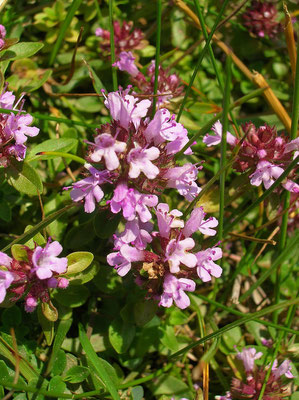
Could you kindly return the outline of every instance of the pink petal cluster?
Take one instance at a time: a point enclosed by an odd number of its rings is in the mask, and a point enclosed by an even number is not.
[[[230,391],[226,392],[226,396],[216,396],[215,399],[220,400],[228,400],[249,398],[255,400],[259,400],[262,387],[269,369],[269,365],[267,366],[263,365],[259,366],[255,365],[255,361],[261,358],[263,354],[262,352],[257,352],[256,349],[251,347],[252,348],[244,348],[235,356],[243,362],[246,378],[242,380],[233,377],[232,381]],[[262,396],[263,400],[273,400],[271,399],[281,400],[291,395],[290,388],[285,382],[285,378],[291,379],[295,378],[291,371],[290,361],[286,359],[278,367],[278,361],[275,360],[272,367],[270,375],[267,379],[266,387]]]
[[[130,76],[131,82],[134,86],[138,87],[141,92],[146,95],[151,95],[154,93],[155,71],[155,61],[153,60],[147,70],[147,74],[143,74],[138,68],[135,63],[135,58],[131,52],[122,51],[118,56],[118,60],[113,65],[122,71],[126,71]],[[160,64],[159,68],[158,87],[157,94],[158,92],[158,105],[166,105],[172,98],[181,96],[183,93],[183,87],[178,75],[170,73],[169,69],[164,69]]]
[[[227,131],[227,141],[233,150],[238,144],[240,147],[233,167],[239,172],[252,172],[249,176],[250,182],[253,186],[260,186],[262,183],[267,190],[275,181],[283,173],[285,169],[292,161],[294,157],[299,154],[299,143],[298,138],[291,141],[283,135],[278,136],[276,129],[266,124],[258,128],[251,123],[247,123],[242,126],[245,136],[245,140],[241,141]],[[212,128],[213,132],[217,135],[206,134],[202,141],[208,146],[212,146],[221,142],[222,132],[222,125],[218,120]],[[299,185],[289,178],[282,181],[282,187],[291,192],[295,193],[299,193]],[[288,175],[292,178],[295,174],[295,169]]]
[[[13,303],[20,299],[25,294],[25,309],[28,313],[34,311],[39,301],[46,302],[50,301],[49,290],[57,287],[62,289],[67,287],[69,282],[66,278],[60,275],[66,272],[68,261],[65,257],[58,257],[62,251],[62,247],[58,241],[52,242],[50,239],[44,248],[37,246],[33,251],[24,245],[23,247],[27,256],[27,260],[17,260],[8,256],[4,253],[0,252],[0,304],[4,301],[9,294],[8,301]]]
[[[4,26],[0,24],[0,50],[2,50],[5,44],[5,42],[6,30]]]
[[[136,50],[144,48],[146,46],[147,42],[143,33],[140,29],[134,28],[132,22],[123,21],[122,24],[116,19],[113,23],[114,30],[114,34],[115,52],[117,56],[125,52],[136,49]],[[107,55],[110,53],[110,32],[100,27],[98,27],[95,31],[96,36],[100,38],[100,47],[104,54]]]
[[[27,136],[34,137],[39,134],[39,129],[36,127],[30,126],[33,121],[33,117],[29,114],[21,114],[24,101],[22,101],[20,111],[16,114],[12,113],[8,114],[0,113],[0,166],[7,167],[13,158],[19,161],[24,160],[26,153],[26,146]],[[12,92],[6,90],[7,85],[3,90],[0,96],[0,107],[6,109],[11,109],[16,110],[17,104],[22,100],[20,100],[14,105],[15,101],[15,97]],[[1,24],[0,26],[0,37],[1,35]]]

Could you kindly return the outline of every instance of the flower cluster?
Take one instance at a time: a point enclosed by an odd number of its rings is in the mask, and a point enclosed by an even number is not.
[[[4,26],[0,24],[0,50],[2,50],[4,48],[5,44],[5,42],[6,30]]]
[[[262,1],[258,0],[254,0],[250,6],[246,10],[242,15],[243,23],[246,27],[251,33],[260,37],[267,36],[271,38],[275,37],[281,28],[280,24],[277,20],[277,10],[273,2]]]
[[[97,203],[104,198],[104,189],[109,196],[109,184],[114,191],[107,202],[113,215],[121,212],[125,223],[124,230],[114,235],[114,252],[107,256],[108,263],[116,269],[119,275],[124,276],[132,269],[139,284],[146,287],[150,296],[159,300],[162,306],[169,307],[173,301],[181,308],[185,308],[190,302],[184,291],[195,291],[195,283],[189,278],[199,278],[205,282],[211,280],[211,275],[219,277],[222,269],[213,262],[222,256],[221,249],[216,247],[193,253],[189,252],[196,246],[191,234],[199,231],[207,235],[215,235],[216,231],[212,228],[219,224],[215,218],[204,219],[205,214],[202,208],[195,209],[186,223],[178,218],[183,214],[177,210],[170,211],[167,204],[159,203],[159,195],[164,188],[174,188],[190,202],[201,191],[196,182],[199,167],[188,162],[182,166],[177,165],[174,155],[188,142],[187,130],[171,116],[167,109],[159,109],[151,121],[147,116],[151,103],[148,99],[140,101],[129,93],[129,89],[110,93],[106,96],[105,103],[111,114],[113,121],[100,127],[97,131],[93,142],[88,142],[89,146],[85,168],[88,172],[87,177],[65,189],[72,189],[70,195],[74,202],[84,202],[85,211],[89,213],[94,211]],[[155,210],[159,232],[153,232],[154,225],[151,221],[153,217],[152,212]],[[184,154],[192,154],[189,147]],[[146,249],[150,243],[151,250]]]
[[[152,61],[147,70],[146,76],[141,72],[138,69],[135,63],[135,58],[131,52],[121,52],[118,57],[118,61],[113,64],[113,66],[118,67],[122,71],[126,71],[131,77],[131,82],[134,86],[138,87],[141,92],[146,95],[151,95],[154,93],[155,71],[155,61]],[[172,75],[168,69],[163,69],[161,65],[159,65],[158,83],[158,87],[157,91],[158,95],[161,94],[158,98],[158,104],[166,104],[172,98],[182,95],[184,89],[179,78],[174,72]]]
[[[22,98],[14,105],[15,101],[15,97],[12,92],[6,90],[5,87],[0,96],[0,108],[17,110],[19,111],[16,115],[12,112],[9,114],[0,113],[0,166],[7,167],[9,164],[11,159],[14,158],[18,161],[22,161],[25,157],[26,153],[26,146],[27,136],[33,137],[39,134],[39,128],[30,126],[34,118],[29,114],[25,114],[21,113],[24,102]],[[19,109],[17,108],[21,101],[21,105]]]
[[[121,26],[119,21],[115,20],[113,24],[114,30],[115,55],[119,55],[123,51],[129,51],[135,49],[141,49],[145,47],[147,42],[144,38],[144,34],[140,29],[134,28],[132,22],[123,21]],[[110,52],[110,32],[100,27],[96,29],[95,34],[102,39],[100,43],[100,47],[104,53],[109,54]]]
[[[39,299],[42,303],[50,302],[49,289],[56,288],[67,288],[69,281],[64,277],[59,276],[67,271],[67,258],[59,258],[58,256],[62,251],[62,247],[58,241],[51,242],[50,239],[44,248],[37,246],[33,251],[26,246],[22,246],[22,257],[16,256],[12,258],[4,253],[0,252],[0,303],[6,300],[10,303],[15,302],[24,296],[25,304],[25,310],[30,313],[36,308]]]
[[[257,400],[259,397],[269,366],[258,366],[255,364],[255,360],[260,359],[264,353],[260,352],[256,352],[256,348],[245,348],[235,356],[243,362],[246,378],[246,383],[237,378],[233,378],[230,391],[224,396],[216,396],[216,400],[247,399]],[[279,367],[276,359],[272,366],[271,372],[265,388],[265,391],[263,395],[263,400],[280,400],[290,395],[288,386],[286,385],[284,377],[291,379],[294,377],[291,371],[290,361],[288,360],[283,361]]]
[[[227,132],[227,142],[232,149],[239,145],[240,147],[233,167],[239,172],[251,172],[250,179],[250,183],[254,186],[259,186],[262,182],[267,190],[284,171],[287,166],[293,161],[293,151],[296,157],[299,153],[299,140],[298,138],[291,141],[283,135],[279,136],[275,128],[266,124],[257,128],[250,122],[242,126],[246,138],[242,142],[229,132]],[[218,120],[212,128],[214,135],[206,134],[203,140],[207,147],[221,143],[222,131],[222,125]],[[299,185],[294,182],[290,179],[285,179],[281,185],[290,192],[299,193]],[[292,178],[295,174],[294,169],[288,176]]]
[[[200,279],[204,282],[211,281],[211,276],[218,277],[223,273],[221,267],[213,262],[222,257],[222,250],[218,247],[211,248],[193,253],[195,242],[191,236],[198,231],[211,237],[217,233],[213,228],[218,225],[218,221],[213,217],[206,219],[202,207],[194,209],[186,223],[181,219],[182,213],[175,209],[169,212],[169,206],[165,203],[159,203],[156,208],[158,231],[153,231],[154,225],[148,220],[152,215],[144,213],[140,215],[141,220],[135,219],[127,222],[125,229],[122,233],[116,234],[114,238],[115,252],[109,254],[107,258],[109,265],[114,266],[120,276],[125,276],[131,269],[136,279],[136,283],[146,289],[149,297],[159,300],[159,306],[170,307],[174,302],[179,308],[183,309],[190,305],[190,301],[185,291],[194,291],[196,285],[193,279]]]

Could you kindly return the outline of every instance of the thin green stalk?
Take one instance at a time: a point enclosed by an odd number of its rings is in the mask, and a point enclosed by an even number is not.
[[[115,63],[116,59],[115,54],[114,32],[113,17],[113,0],[109,0],[109,19],[110,39],[111,59],[111,65]],[[118,90],[117,71],[116,68],[112,66],[112,76],[113,86],[113,90],[116,91]]]
[[[221,147],[220,170],[222,171],[220,174],[220,188],[219,211],[219,215],[218,238],[221,241],[223,237],[224,213],[225,193],[226,166],[227,162],[227,141],[228,119],[228,113],[230,96],[231,84],[231,58],[229,55],[226,60],[226,79],[224,95],[223,102],[223,109],[222,130]]]
[[[291,163],[285,171],[280,176],[270,187],[270,188],[265,191],[262,196],[258,197],[252,204],[241,213],[228,225],[224,228],[224,236],[230,231],[231,231],[233,227],[247,216],[247,214],[251,212],[260,202],[264,201],[283,180],[287,177],[290,172],[297,164],[299,160],[299,156],[297,156]]]
[[[35,113],[30,113],[30,115],[37,119],[47,121],[52,121],[60,123],[64,123],[68,125],[76,125],[85,127],[90,128],[94,128],[98,127],[98,124],[87,124],[83,122],[79,121],[75,121],[70,119],[60,118],[43,114]],[[21,112],[17,110],[0,108],[0,113],[9,114],[14,113],[15,115],[19,114],[23,114],[24,115],[29,113],[25,112]]]
[[[223,95],[224,95],[224,84],[221,76],[219,72],[214,54],[211,43],[209,43],[208,48],[209,55],[211,60],[212,64],[218,83],[218,84]],[[209,36],[206,27],[202,13],[201,7],[198,6],[198,1],[196,4],[196,8],[197,14],[201,27],[205,41],[207,42]],[[238,131],[239,131],[239,127],[237,122],[232,112],[229,112],[231,118]],[[223,20],[221,23],[222,24]]]
[[[242,302],[252,294],[252,292],[260,286],[276,269],[285,259],[290,257],[293,251],[298,243],[299,235],[299,231],[297,231],[295,235],[289,240],[288,244],[284,249],[273,262],[270,268],[265,271],[256,282],[253,283],[247,292],[246,292],[240,297],[239,301]]]
[[[211,30],[211,32],[202,51],[201,52],[195,68],[192,75],[184,96],[183,100],[178,113],[177,116],[177,122],[179,122],[186,102],[191,90],[194,81],[197,75],[199,69],[201,65],[203,59],[214,34],[218,24],[224,12],[225,8],[229,1],[230,0],[225,0],[222,5],[221,9]],[[198,0],[194,0],[194,4],[196,8],[199,7]],[[204,25],[204,21],[202,17],[202,19]]]
[[[225,305],[207,297],[200,294],[196,293],[196,297],[197,297],[210,304],[227,312],[241,317],[245,314],[231,307],[225,306]],[[278,330],[280,330],[286,333],[290,333],[294,335],[299,336],[299,331],[294,330],[278,324],[272,323],[274,322],[267,321],[257,318],[253,320],[265,326],[267,326],[272,327]]]
[[[296,67],[295,84],[293,97],[292,118],[291,126],[290,139],[293,140],[297,137],[298,128],[299,110],[299,63],[297,57]],[[287,236],[288,222],[288,213],[285,213],[282,218],[279,243],[278,244],[278,252],[280,252],[285,246]],[[277,270],[276,277],[274,293],[275,299],[275,303],[278,303],[280,299],[281,272],[280,265]],[[284,192],[284,200],[283,211],[287,210],[290,206],[290,192]],[[276,312],[273,316],[273,321],[276,322],[278,321],[278,313]],[[297,50],[297,54],[299,54],[299,42],[298,40]]]
[[[34,156],[30,159],[27,160],[28,162],[33,161],[44,158],[47,156],[61,157],[70,159],[84,165],[85,163],[86,165],[86,160],[78,156],[74,155],[70,153],[61,152],[51,151],[43,151],[45,152],[41,152]]]
[[[49,60],[49,66],[52,66],[54,62],[60,47],[61,47],[62,42],[65,37],[66,32],[70,25],[75,13],[79,7],[82,1],[83,0],[73,0],[72,4],[71,5],[68,10],[66,17],[63,21],[61,26],[59,30],[58,36],[54,44]]]
[[[178,159],[190,146],[195,141],[201,136],[205,134],[211,127],[215,122],[221,118],[223,111],[222,111],[218,113],[209,121],[195,134],[191,137],[186,145],[176,154],[176,158]],[[230,105],[229,110],[233,110],[235,108],[252,99],[253,98],[257,97],[262,94],[265,90],[267,88],[259,88],[244,96],[235,101],[234,103]]]
[[[189,345],[183,348],[177,352],[169,356],[169,359],[173,359],[197,346],[205,343],[205,342],[218,337],[224,333],[236,327],[244,324],[250,321],[268,314],[272,313],[277,310],[290,307],[291,306],[299,303],[299,299],[294,299],[287,301],[274,305],[268,307],[254,313],[246,315],[246,316],[238,320],[226,325],[220,329],[206,336],[199,340],[195,341]]]
[[[282,330],[279,334],[276,344],[274,352],[271,359],[270,365],[267,371],[260,394],[259,395],[258,400],[262,400],[266,387],[268,381],[271,373],[273,364],[278,354],[282,339],[283,339],[284,333]],[[288,309],[288,311],[286,319],[286,324],[288,328],[291,325],[293,309],[294,305]]]
[[[155,72],[154,91],[152,115],[152,119],[154,117],[156,110],[157,96],[156,96],[158,89],[159,68],[160,58],[160,52],[161,36],[162,14],[162,0],[157,0],[157,14],[156,21],[157,25],[156,44],[155,66]]]
[[[101,22],[103,17],[102,16],[102,15],[98,1],[99,0],[94,0],[95,7],[97,12],[98,17],[98,21]]]

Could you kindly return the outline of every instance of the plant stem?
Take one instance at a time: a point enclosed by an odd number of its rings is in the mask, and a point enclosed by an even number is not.
[[[156,96],[158,89],[159,70],[160,56],[161,33],[162,17],[162,0],[157,0],[157,11],[156,22],[157,26],[156,43],[155,65],[155,72],[154,91],[153,95],[154,94],[152,106],[152,118],[154,117],[156,110],[157,96]]]
[[[115,52],[114,34],[113,15],[113,0],[109,0],[109,21],[110,35],[110,39],[111,59],[112,72],[113,90],[117,92],[118,87],[117,76],[117,72],[116,68],[112,66],[115,62],[116,61]]]

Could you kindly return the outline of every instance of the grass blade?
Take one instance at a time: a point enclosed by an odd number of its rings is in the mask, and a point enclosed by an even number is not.
[[[212,38],[217,27],[224,12],[226,6],[229,1],[230,0],[225,0],[218,15],[206,42],[205,46],[201,52],[195,68],[190,80],[189,84],[187,88],[181,105],[179,111],[177,115],[177,122],[179,122],[181,116],[187,99],[190,93],[191,89],[192,86],[197,74],[203,59],[205,55]],[[198,0],[194,0],[195,8],[199,7]],[[199,13],[201,17],[202,17],[201,13]],[[202,19],[202,23],[204,24],[204,22]]]
[[[220,175],[220,184],[219,215],[218,238],[221,241],[223,237],[224,213],[225,191],[226,165],[227,140],[228,120],[228,115],[230,95],[231,79],[231,57],[228,56],[226,62],[226,81],[223,102],[223,109],[222,130],[221,147],[220,170],[222,171]]]
[[[191,349],[199,345],[203,344],[207,341],[216,338],[220,336],[224,333],[236,327],[244,324],[250,321],[268,314],[280,309],[286,308],[299,303],[299,299],[291,299],[293,300],[286,301],[279,304],[273,305],[263,309],[259,311],[248,315],[235,321],[212,333],[199,340],[196,341],[173,354],[168,358],[172,359],[177,357],[180,355],[185,353]]]
[[[107,372],[104,364],[102,359],[98,357],[91,344],[81,324],[79,324],[79,339],[84,351],[85,351],[87,357],[93,366],[95,370],[111,395],[114,400],[120,400],[117,389],[114,384]]]
[[[73,203],[73,204],[68,205],[52,214],[36,225],[32,228],[21,235],[16,239],[2,249],[1,251],[4,252],[10,249],[13,245],[18,243],[23,244],[30,240],[32,238],[39,232],[62,215],[66,213],[68,210],[78,205]]]
[[[109,19],[110,39],[110,43],[111,57],[112,74],[113,90],[116,91],[118,90],[117,71],[116,68],[112,66],[115,62],[116,60],[115,51],[114,34],[113,15],[113,0],[109,0]]]
[[[73,1],[67,13],[66,17],[61,26],[59,31],[58,36],[54,44],[49,60],[49,66],[52,66],[54,62],[61,45],[64,38],[67,30],[70,25],[75,13],[79,7],[82,1],[83,0],[73,0]]]
[[[153,107],[152,112],[152,116],[153,118],[156,111],[157,96],[156,96],[158,88],[159,69],[160,55],[161,32],[162,6],[162,2],[163,1],[159,0],[157,2],[157,15],[156,20],[157,26],[156,45],[155,66],[155,75],[154,88]]]

